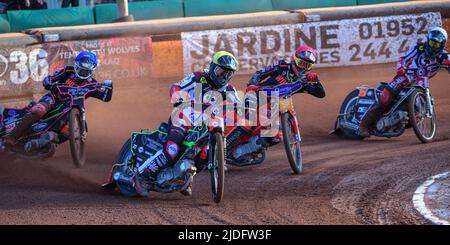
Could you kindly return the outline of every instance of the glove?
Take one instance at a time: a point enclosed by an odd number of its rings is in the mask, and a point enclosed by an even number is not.
[[[450,75],[450,60],[448,59],[442,62],[443,67],[444,66],[446,66],[449,73]]]
[[[397,75],[399,76],[403,76],[405,73],[405,71],[403,67],[401,67],[397,69]]]
[[[183,99],[181,98],[177,100],[173,105],[175,107],[177,107],[183,103]]]
[[[307,74],[306,75],[306,80],[310,82],[312,82],[317,81],[318,77],[316,73],[312,72],[311,72]]]
[[[46,90],[51,90],[52,84],[52,83],[49,77],[47,76],[43,81],[43,85]]]
[[[112,80],[105,80],[103,84],[104,85],[108,87],[112,88],[113,84]]]

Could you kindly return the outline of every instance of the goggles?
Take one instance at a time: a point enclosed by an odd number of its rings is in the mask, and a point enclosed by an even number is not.
[[[218,66],[216,66],[214,70],[214,72],[217,78],[221,80],[223,80],[222,79],[227,81],[231,79],[234,73],[235,72],[231,70],[227,70],[222,68]]]
[[[309,62],[306,61],[300,58],[294,57],[294,61],[296,66],[302,69],[304,69],[308,71],[313,67],[313,63]]]
[[[428,42],[429,46],[434,49],[440,49],[442,45],[442,43],[434,40],[432,39],[431,38]]]

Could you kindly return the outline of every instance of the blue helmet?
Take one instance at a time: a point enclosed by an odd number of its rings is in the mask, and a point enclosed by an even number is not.
[[[87,51],[83,51],[76,56],[74,63],[74,67],[76,76],[82,79],[87,79],[92,76],[98,64],[96,56],[94,53]]]

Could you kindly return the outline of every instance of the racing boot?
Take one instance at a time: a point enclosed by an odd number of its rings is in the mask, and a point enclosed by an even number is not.
[[[44,147],[48,144],[52,142],[57,142],[58,140],[58,134],[54,132],[50,131],[48,132],[46,132],[39,137],[41,138],[31,140],[26,143],[24,147],[24,151],[26,152],[30,152],[33,150],[40,149]]]
[[[133,186],[136,191],[140,196],[147,197],[149,192],[147,183],[143,180],[141,175],[138,173],[136,173],[132,178]]]
[[[138,173],[134,173],[132,176],[122,172],[118,172],[113,175],[113,180],[118,183],[134,188],[137,194],[141,196],[146,197],[148,196],[148,186],[145,182],[145,181],[141,179]]]
[[[180,161],[179,161],[173,166],[165,169],[160,172],[157,176],[157,180],[158,184],[162,186],[166,185],[172,181],[183,176],[187,174],[191,174],[194,175],[196,171],[195,163],[193,160],[189,159],[184,159]]]
[[[140,196],[147,197],[149,192],[149,188],[147,183],[145,179],[156,174],[160,167],[165,166],[168,162],[163,151],[161,149],[153,156],[145,161],[140,167],[136,169],[134,175],[130,176],[124,173],[119,173],[121,174],[115,177],[121,181],[121,182],[133,187]]]
[[[379,97],[379,102],[366,112],[366,114],[362,120],[359,127],[359,135],[363,137],[368,137],[370,136],[369,127],[373,125],[382,115],[385,111],[388,106],[392,101],[393,99],[394,93],[390,87],[388,86],[384,86],[381,93]]]
[[[386,108],[387,107],[382,104],[378,104],[367,112],[365,116],[361,122],[359,128],[359,132],[360,136],[364,137],[368,137],[370,136],[369,127],[373,125],[383,114]]]
[[[17,140],[23,136],[24,134],[32,125],[40,120],[40,116],[36,113],[30,112],[23,117],[21,121],[13,130],[10,134],[6,136],[4,141],[5,145],[10,145],[15,146],[13,145],[17,144]]]
[[[4,152],[6,149],[5,145],[2,139],[0,137],[0,153]]]
[[[192,180],[191,180],[187,188],[179,192],[183,195],[186,196],[192,196]]]

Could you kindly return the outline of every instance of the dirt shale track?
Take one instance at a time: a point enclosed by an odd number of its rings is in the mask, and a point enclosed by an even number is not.
[[[414,208],[411,199],[416,188],[430,176],[450,170],[450,77],[444,70],[431,81],[431,90],[436,99],[438,123],[438,134],[436,142],[429,144],[420,144],[410,129],[402,137],[389,139],[373,138],[362,141],[350,141],[327,135],[332,127],[341,102],[349,91],[359,84],[375,85],[378,81],[389,81],[394,73],[394,64],[345,68],[322,69],[318,71],[328,95],[322,100],[303,94],[295,96],[303,138],[304,173],[299,176],[292,175],[281,144],[269,150],[268,159],[262,165],[244,168],[232,168],[226,175],[226,188],[223,202],[217,205],[212,202],[208,172],[201,172],[195,177],[193,197],[185,197],[178,193],[167,194],[151,193],[150,198],[129,198],[101,190],[100,185],[105,180],[115,156],[131,131],[157,127],[160,121],[166,120],[171,109],[167,95],[170,83],[180,79],[142,83],[117,82],[113,102],[107,103],[91,100],[88,104],[88,159],[85,168],[77,169],[72,165],[67,145],[60,147],[55,157],[47,161],[32,161],[0,159],[0,224],[7,224],[429,224]],[[240,76],[233,81],[241,89],[247,80],[248,76]]]

